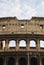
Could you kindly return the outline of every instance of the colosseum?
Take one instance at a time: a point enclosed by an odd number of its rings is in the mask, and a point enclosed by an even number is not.
[[[2,17],[4,18],[0,18],[0,65],[44,65],[44,17],[33,17],[29,20],[19,20],[15,17]]]

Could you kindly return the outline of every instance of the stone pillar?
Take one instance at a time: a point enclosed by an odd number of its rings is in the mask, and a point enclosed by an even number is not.
[[[16,43],[16,51],[18,51],[19,47],[19,43],[17,38]]]
[[[26,48],[28,52],[29,50],[29,39],[27,39]]]
[[[1,48],[1,40],[0,42],[0,50]]]
[[[6,57],[4,57],[4,65],[8,65],[6,63]]]
[[[41,50],[40,49],[40,42],[38,38],[37,40],[37,51]]]
[[[9,57],[6,57],[6,65],[8,65],[8,63]]]
[[[7,38],[5,45],[5,48],[8,49],[9,47],[9,42]]]
[[[40,60],[40,65],[42,65],[41,61],[41,57]]]
[[[38,61],[38,65],[42,65],[41,60],[41,56],[39,52]]]
[[[28,59],[28,65],[30,65],[29,60],[29,53],[27,53]]]
[[[18,55],[16,58],[16,65],[19,65],[18,60]]]

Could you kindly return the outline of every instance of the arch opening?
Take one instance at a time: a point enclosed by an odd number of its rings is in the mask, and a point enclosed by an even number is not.
[[[26,63],[26,59],[24,58],[20,58],[19,61],[19,65],[28,65]]]
[[[34,40],[30,40],[30,47],[35,48],[36,46],[36,41]]]
[[[44,40],[40,40],[40,48],[44,48]]]
[[[37,60],[37,58],[31,58],[30,63],[30,65],[38,65]]]
[[[26,41],[24,40],[20,40],[19,45],[19,47],[26,47]]]
[[[16,41],[14,40],[10,40],[9,45],[9,47],[13,48],[11,47],[16,47]]]
[[[42,60],[42,65],[44,65],[44,57]]]
[[[15,61],[14,58],[10,57],[8,61],[8,65],[15,65]]]
[[[0,58],[0,65],[4,65],[4,61],[3,58]]]

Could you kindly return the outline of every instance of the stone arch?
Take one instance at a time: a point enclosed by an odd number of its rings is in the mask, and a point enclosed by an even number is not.
[[[0,58],[0,65],[4,65],[4,59],[2,58]]]
[[[44,48],[44,40],[40,40],[40,48]]]
[[[19,59],[19,65],[27,65],[26,58],[22,57]]]
[[[14,40],[10,40],[9,43],[9,47],[16,47],[16,41]]]
[[[9,57],[8,61],[8,65],[15,65],[15,59],[13,57]]]
[[[42,65],[44,65],[44,58],[42,58]]]
[[[37,60],[37,58],[33,57],[30,59],[30,65],[38,65]]]
[[[30,45],[29,43],[30,47],[34,47],[35,49],[36,45],[36,41],[34,40],[30,40]]]
[[[24,40],[20,40],[19,43],[19,47],[26,47],[26,41]]]

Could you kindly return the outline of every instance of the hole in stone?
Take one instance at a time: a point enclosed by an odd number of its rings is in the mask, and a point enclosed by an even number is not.
[[[41,29],[43,29],[43,25],[41,23],[40,28]]]
[[[7,27],[4,25],[2,25],[3,29],[5,29]]]
[[[21,24],[21,28],[24,28],[24,24]]]

